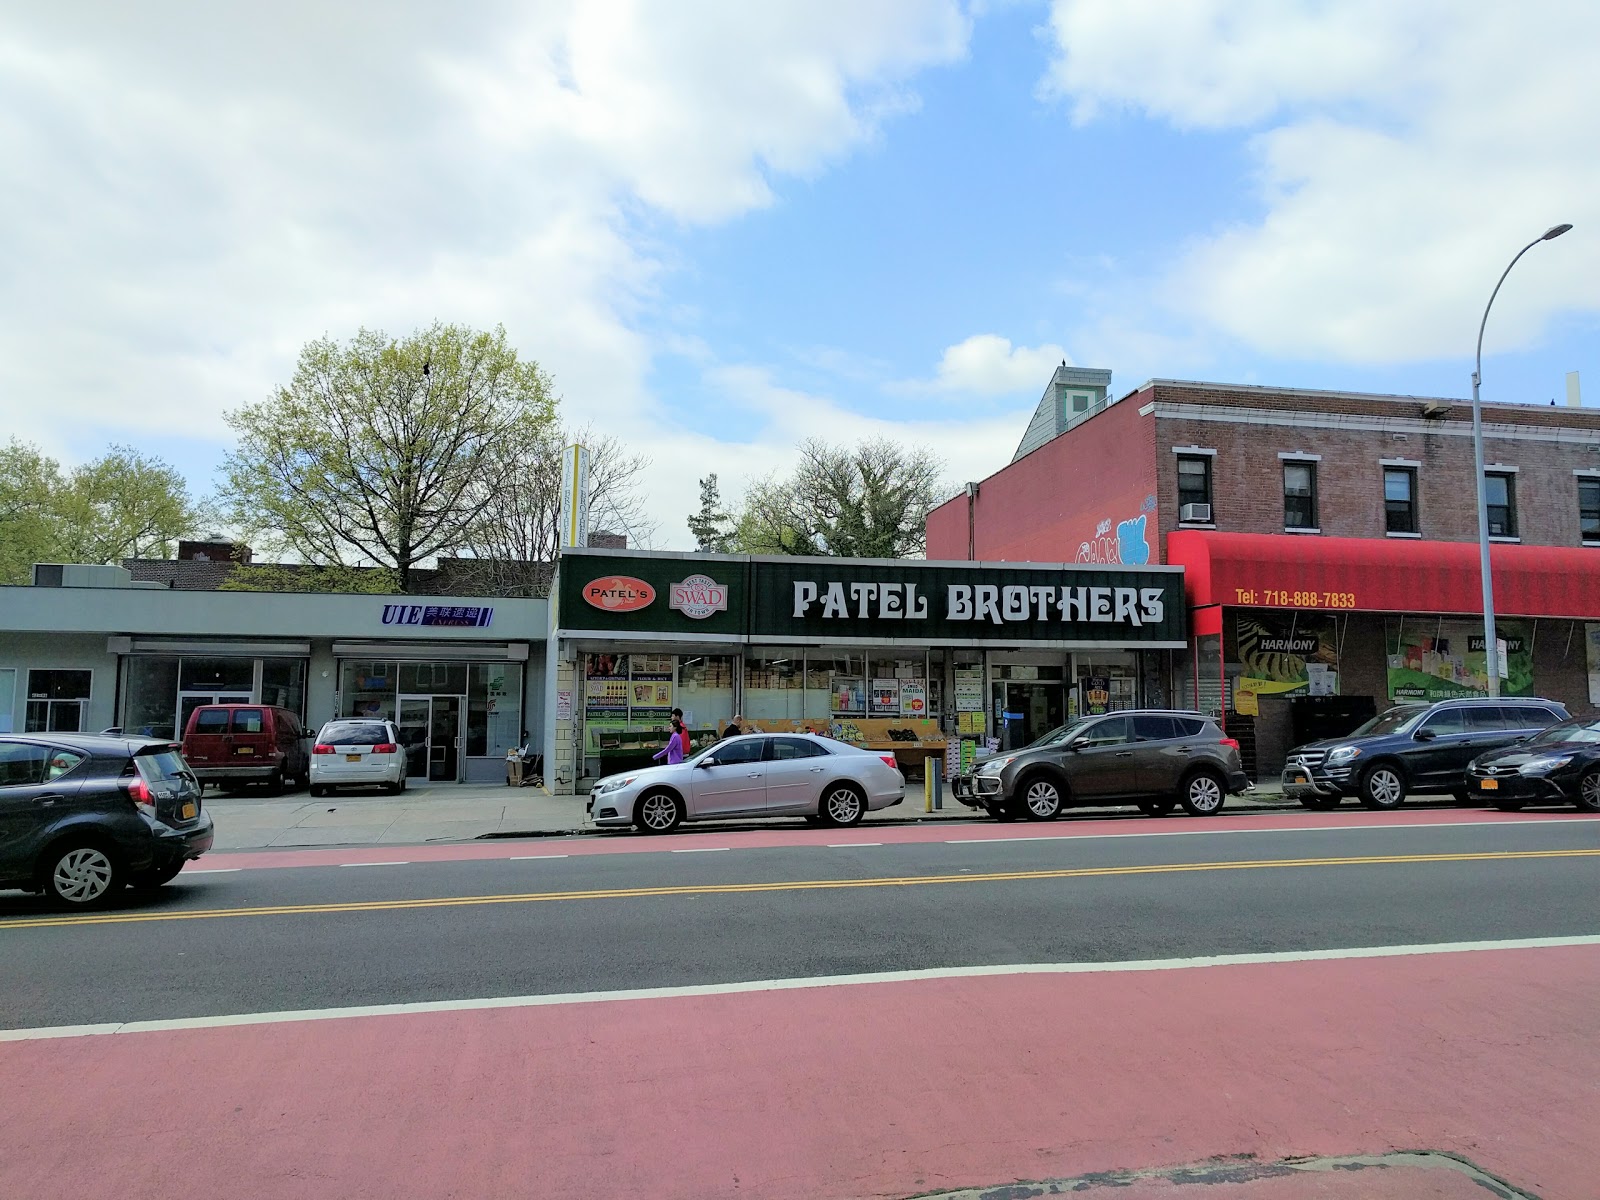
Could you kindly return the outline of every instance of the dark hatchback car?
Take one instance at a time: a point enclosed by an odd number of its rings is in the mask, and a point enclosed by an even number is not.
[[[117,736],[44,733],[0,736],[0,887],[43,892],[69,908],[90,908],[110,901],[125,885],[143,888],[159,887],[175,877],[186,863],[212,848],[213,822],[202,807],[199,783],[170,742]]]
[[[1220,812],[1227,795],[1242,792],[1251,786],[1242,768],[1237,741],[1226,737],[1213,720],[1193,711],[1136,710],[1075,719],[1022,749],[996,755],[959,783],[955,794],[970,806],[980,807],[1001,819],[1052,820],[1068,807],[1134,804],[1149,815],[1166,815],[1178,803],[1194,816]]]
[[[1467,771],[1469,791],[1503,811],[1518,811],[1526,805],[1573,804],[1583,811],[1600,814],[1600,719],[1586,718],[1563,721],[1511,746],[1489,752],[1473,760]]]
[[[1327,810],[1353,795],[1367,808],[1379,810],[1398,808],[1409,792],[1446,792],[1465,804],[1473,800],[1467,785],[1467,766],[1476,756],[1514,743],[1569,717],[1564,707],[1555,701],[1527,697],[1406,703],[1389,708],[1344,737],[1327,739],[1299,747],[1289,752],[1282,775],[1283,792],[1310,809]]]

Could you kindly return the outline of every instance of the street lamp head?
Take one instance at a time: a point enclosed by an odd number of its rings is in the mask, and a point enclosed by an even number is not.
[[[1563,223],[1554,226],[1549,229],[1542,235],[1541,240],[1551,240],[1562,235],[1572,229],[1573,225],[1569,223]]]

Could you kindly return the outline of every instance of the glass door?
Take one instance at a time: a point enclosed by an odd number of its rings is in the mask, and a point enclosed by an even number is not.
[[[251,704],[254,698],[247,692],[232,693],[228,692],[189,692],[179,692],[176,731],[176,737],[181,740],[186,730],[190,716],[197,707],[224,704]]]
[[[428,777],[430,781],[456,782],[460,780],[462,737],[462,723],[465,707],[463,697],[451,695],[436,695],[431,698]]]
[[[407,758],[407,777],[421,779],[429,778],[429,744],[432,721],[431,716],[432,696],[400,696],[396,723]]]

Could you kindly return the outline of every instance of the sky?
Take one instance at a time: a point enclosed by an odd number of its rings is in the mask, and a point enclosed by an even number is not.
[[[609,433],[651,460],[643,480],[663,549],[688,549],[699,476],[718,472],[726,499],[793,466],[798,441],[885,436],[941,454],[953,489],[1007,463],[1057,362],[1111,369],[1116,396],[1153,377],[1465,397],[1482,306],[1510,257],[1555,222],[1576,228],[1525,256],[1496,299],[1485,342],[1484,399],[1547,405],[1580,370],[1593,406],[1600,394],[1600,4],[1577,0],[787,0],[366,0],[218,3],[0,0],[0,429],[73,464],[125,443],[170,460],[204,493],[233,441],[224,415],[287,382],[304,343],[375,327],[398,337],[438,320],[505,328],[517,348],[551,372],[568,421]]]

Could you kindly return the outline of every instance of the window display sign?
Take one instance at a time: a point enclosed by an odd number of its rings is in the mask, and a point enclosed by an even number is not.
[[[922,680],[902,679],[900,683],[899,712],[903,715],[910,717],[923,717],[928,715],[927,688]]]
[[[900,715],[900,690],[899,681],[893,678],[875,678],[872,685],[871,712],[873,716],[893,716]]]
[[[1084,711],[1086,715],[1100,715],[1109,711],[1111,695],[1111,679],[1106,676],[1090,676],[1083,679],[1082,684],[1084,699]]]
[[[1391,699],[1439,700],[1462,696],[1484,696],[1489,691],[1482,625],[1472,621],[1447,620],[1406,622],[1388,639],[1388,688]],[[1497,623],[1497,641],[1504,644],[1502,694],[1525,695],[1532,691],[1533,674],[1531,629],[1526,621],[1506,620]]]
[[[1258,695],[1331,695],[1339,693],[1336,618],[1314,613],[1238,612],[1236,616],[1236,657],[1242,669],[1235,683],[1235,710],[1241,713],[1256,713]]]
[[[863,679],[835,677],[833,681],[832,698],[832,712],[836,715],[865,715],[866,711],[865,685]]]
[[[983,708],[982,695],[983,672],[981,667],[956,667],[954,673],[954,696],[955,710],[959,713],[981,713]]]

